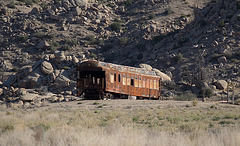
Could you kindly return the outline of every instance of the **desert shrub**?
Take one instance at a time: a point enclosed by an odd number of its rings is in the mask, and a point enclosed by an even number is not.
[[[67,44],[64,44],[61,48],[61,50],[65,50],[64,51],[72,49],[71,48],[71,46]]]
[[[19,35],[17,38],[17,39],[19,42],[23,42],[27,41],[28,37],[29,39],[28,35]]]
[[[176,100],[183,101],[190,101],[198,99],[197,98],[195,94],[189,93],[184,93],[186,94],[182,94],[173,98]]]
[[[174,61],[179,62],[183,60],[183,55],[181,53],[177,54],[174,58]]]
[[[8,123],[6,124],[2,127],[1,128],[1,132],[4,133],[9,131],[13,131],[14,130],[14,126],[12,124]]]
[[[224,27],[225,23],[224,20],[220,20],[222,21],[219,21],[218,26],[220,27]]]
[[[184,15],[186,14],[181,14],[180,18],[183,18],[190,17],[190,14]]]
[[[145,44],[144,43],[140,43],[136,45],[136,48],[141,51],[144,51],[145,49]]]
[[[12,0],[7,6],[9,8],[16,8],[15,4]]]
[[[124,4],[127,6],[131,5],[133,2],[132,0],[127,0],[127,2],[126,0]]]
[[[101,47],[101,51],[104,52],[105,52],[111,49],[113,46],[109,44],[105,44],[107,45],[104,45]]]
[[[198,101],[197,100],[193,100],[192,102],[192,106],[197,106],[198,105]]]
[[[217,58],[221,57],[223,55],[219,54],[213,54],[211,57],[211,61],[217,61]]]
[[[54,4],[60,4],[61,0],[54,0]]]
[[[153,13],[152,13],[149,15],[149,19],[153,19],[157,16]]]
[[[240,1],[237,1],[237,8],[240,9]]]
[[[119,37],[118,40],[120,45],[126,45],[128,42],[128,37]]]
[[[59,48],[59,43],[57,42],[50,42],[50,49],[53,54],[56,50],[57,51],[58,46]]]
[[[190,40],[187,38],[181,38],[180,40],[179,38],[178,45],[180,47],[181,47]]]
[[[69,38],[67,38],[63,40],[63,43],[68,45],[71,46],[76,46],[77,44],[77,40]]]
[[[71,68],[68,66],[63,66],[62,69],[67,70]]]
[[[231,51],[228,51],[224,53],[224,56],[229,59],[231,59],[233,54]]]
[[[113,22],[110,26],[111,29],[115,31],[117,31],[121,29],[122,25],[121,23],[117,22]]]
[[[171,7],[167,8],[166,7],[164,14],[169,15],[169,14],[173,14],[174,12]]]
[[[103,106],[104,105],[100,105],[96,108],[102,108]]]
[[[97,58],[97,55],[94,53],[90,53],[89,57],[90,56],[92,58]]]
[[[160,34],[161,35],[158,35],[154,37],[153,38],[151,42],[153,43],[151,44],[155,44],[161,41],[165,36],[164,36]]]
[[[86,44],[97,44],[98,41],[97,40],[94,35],[88,35],[84,38],[87,40]]]
[[[12,70],[15,72],[18,72],[19,68],[20,67],[14,66]]]
[[[206,27],[207,23],[204,19],[201,19],[199,23],[200,23],[200,26],[204,27],[205,25]]]
[[[203,90],[202,88],[202,93],[204,97],[211,97],[213,94],[213,90],[210,88],[204,88]]]
[[[95,102],[94,101],[93,105],[97,105],[101,103]]]
[[[42,38],[40,39],[44,38],[45,34],[42,32],[35,32],[37,33],[33,33],[32,35],[37,38]]]
[[[46,2],[42,2],[40,5],[43,10],[47,10],[48,8],[48,4]]]

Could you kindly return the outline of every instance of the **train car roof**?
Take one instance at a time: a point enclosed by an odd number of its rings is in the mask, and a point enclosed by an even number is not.
[[[111,69],[119,71],[119,72],[134,73],[145,75],[151,76],[154,77],[158,77],[154,71],[150,71],[143,68],[132,67],[128,66],[121,65],[110,63],[100,61],[92,60],[86,60],[82,61],[79,65],[80,66],[99,67],[105,69]]]

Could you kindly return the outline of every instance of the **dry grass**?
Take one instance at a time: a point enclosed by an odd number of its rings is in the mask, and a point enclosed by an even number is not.
[[[240,131],[239,122],[240,124],[239,106],[229,105],[224,105],[209,103],[199,103],[195,106],[186,106],[192,102],[178,102],[170,101],[166,102],[156,101],[124,101],[121,105],[121,101],[98,101],[99,105],[93,105],[94,101],[82,101],[80,105],[76,102],[70,103],[61,103],[57,105],[33,109],[5,109],[0,111],[0,145],[20,145],[24,146],[33,145],[52,145],[56,146],[67,145],[118,145],[164,145],[171,146],[180,145],[189,146],[194,145],[199,146],[203,145],[220,146],[230,145],[231,146],[237,146],[240,142]],[[101,109],[97,107],[103,105]]]

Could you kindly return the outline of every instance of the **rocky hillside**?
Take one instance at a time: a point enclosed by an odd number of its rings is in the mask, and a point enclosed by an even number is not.
[[[74,66],[79,60],[88,59],[95,59],[124,65],[137,66],[141,63],[145,63],[161,70],[170,76],[182,91],[193,90],[192,87],[196,87],[198,92],[204,88],[216,88],[218,80],[229,81],[233,82],[234,86],[239,86],[240,78],[240,39],[239,35],[240,31],[240,2],[237,0],[119,0],[111,1],[101,0],[97,1],[83,0],[18,0],[6,1],[0,0],[0,81],[5,82],[4,86],[16,88],[25,88],[46,86],[49,88],[54,84],[56,79],[59,79],[57,83],[61,84],[67,80],[68,83],[74,81],[74,77],[69,74],[74,71]]]

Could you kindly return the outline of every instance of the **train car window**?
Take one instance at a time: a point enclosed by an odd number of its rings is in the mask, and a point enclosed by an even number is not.
[[[131,84],[131,80],[129,76],[127,76],[127,85],[130,85]]]
[[[150,89],[153,89],[153,80],[150,80]]]
[[[134,80],[135,79],[131,78],[131,85],[134,86]]]
[[[149,79],[147,79],[146,86],[148,89],[149,87]]]
[[[97,78],[97,84],[100,84],[100,78]]]
[[[157,89],[157,83],[155,79],[154,82],[154,89]]]
[[[114,76],[112,72],[110,75],[110,83],[114,83]]]
[[[135,76],[134,85],[136,87],[138,87],[138,78],[139,77]]]
[[[118,82],[121,82],[121,74],[118,74]]]
[[[95,77],[92,78],[92,83],[95,84]]]
[[[123,75],[123,82],[122,80],[124,86],[125,84],[126,86],[126,77],[127,76]]]
[[[142,80],[140,75],[139,77],[139,86],[141,89],[142,85]]]
[[[114,80],[116,83],[116,73],[114,73]]]
[[[146,87],[145,84],[146,86],[145,79],[145,78],[143,78],[142,83],[142,87],[145,88]]]

